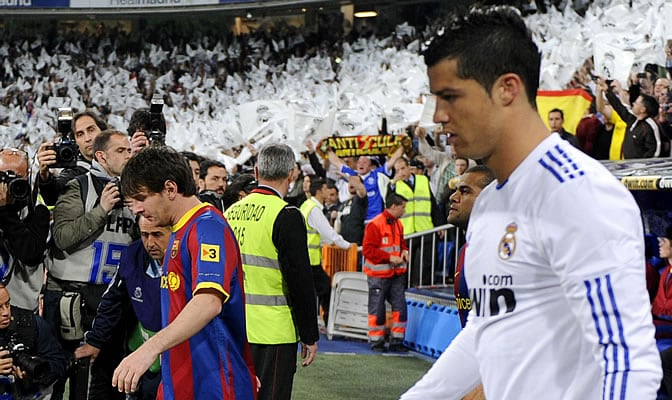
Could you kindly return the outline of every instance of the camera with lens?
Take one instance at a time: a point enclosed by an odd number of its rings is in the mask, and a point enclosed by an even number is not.
[[[72,168],[76,167],[79,150],[78,146],[74,140],[70,139],[69,134],[71,132],[72,128],[73,113],[71,108],[58,108],[57,123],[58,131],[60,136],[56,140],[52,149],[56,151],[56,163],[52,166],[55,168]]]
[[[29,354],[28,349],[23,343],[19,343],[14,335],[9,335],[8,341],[5,337],[2,344],[2,348],[9,351],[9,354],[5,357],[12,358],[14,365],[22,370],[27,374],[27,378],[36,383],[40,384],[44,384],[48,383],[48,377],[50,370],[50,366],[47,360]]]
[[[119,177],[115,177],[110,180],[110,182],[111,182],[116,186],[119,192],[120,196],[120,201],[115,204],[114,208],[118,209],[119,208],[123,208],[124,206],[124,200],[122,195],[121,194],[121,183]]]
[[[165,121],[163,117],[162,110],[164,105],[164,101],[162,96],[156,93],[151,100],[149,116],[149,130],[146,135],[151,145],[156,144],[165,145],[165,140],[166,136],[165,129]]]
[[[19,176],[13,171],[0,171],[0,182],[6,183],[8,187],[8,192],[14,200],[25,200],[29,197],[30,187],[28,180]]]

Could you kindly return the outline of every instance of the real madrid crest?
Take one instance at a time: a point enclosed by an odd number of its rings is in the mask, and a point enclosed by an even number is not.
[[[507,260],[511,258],[515,252],[516,248],[516,242],[515,233],[517,230],[517,226],[515,222],[513,222],[506,226],[506,231],[500,242],[498,252],[500,259]]]

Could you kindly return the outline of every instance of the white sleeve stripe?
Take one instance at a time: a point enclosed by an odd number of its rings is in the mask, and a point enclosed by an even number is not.
[[[621,316],[617,306],[609,273],[604,278],[605,286],[603,289],[602,278],[595,278],[595,289],[593,294],[592,286],[590,280],[585,280],[586,293],[599,341],[603,348],[603,358],[605,363],[603,389],[603,399],[607,399],[607,380],[610,381],[608,399],[613,400],[617,391],[620,391],[619,399],[626,399],[628,374],[630,369],[629,348],[625,340]],[[624,366],[623,370],[619,371],[618,353],[621,348],[623,349]],[[617,329],[618,338],[614,338],[613,323]],[[604,336],[601,324],[605,325],[608,336]],[[609,346],[613,351],[613,361],[609,357]],[[616,388],[616,382],[620,377],[621,381],[620,388]],[[597,310],[595,296],[599,303],[599,310]],[[605,297],[608,297],[609,303],[605,304]]]

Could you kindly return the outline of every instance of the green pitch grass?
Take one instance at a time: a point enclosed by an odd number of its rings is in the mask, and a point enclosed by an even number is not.
[[[308,367],[298,367],[294,381],[292,400],[389,400],[398,399],[400,395],[415,383],[431,367],[431,362],[411,355],[398,356],[394,355],[378,355],[324,354],[318,353],[315,363]]]

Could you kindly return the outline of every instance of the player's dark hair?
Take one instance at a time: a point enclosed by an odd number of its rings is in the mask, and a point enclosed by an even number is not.
[[[145,148],[129,160],[122,172],[121,179],[121,189],[123,196],[131,197],[144,190],[150,193],[161,193],[164,189],[166,181],[173,181],[177,186],[178,193],[187,196],[193,196],[197,194],[197,188],[193,178],[193,173],[185,158],[175,150],[166,146],[150,146]]]
[[[495,180],[495,176],[492,170],[488,167],[484,165],[477,165],[467,169],[464,174],[470,173],[479,174],[480,176],[477,182],[478,186],[482,189]]]
[[[529,104],[536,110],[536,93],[538,88],[541,54],[518,11],[514,8],[506,6],[492,6],[485,8],[473,8],[466,14],[453,17],[433,40],[429,46],[423,53],[426,65],[430,68],[444,60],[455,60],[457,64],[457,76],[461,79],[472,79],[479,83],[489,94],[497,79],[507,73],[513,73],[519,76],[525,88]]]

